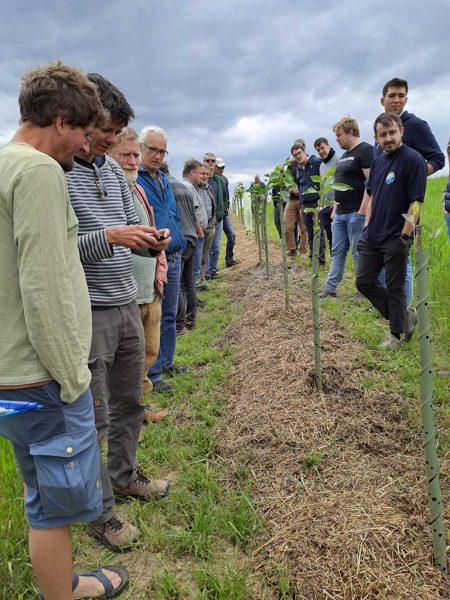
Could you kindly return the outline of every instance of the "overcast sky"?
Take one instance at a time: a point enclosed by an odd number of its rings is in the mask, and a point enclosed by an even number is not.
[[[450,38],[448,28],[450,13],[449,0],[398,0],[394,3],[371,0],[310,1],[304,0],[229,0],[223,3],[201,0],[172,0],[46,1],[17,0],[3,4],[0,26],[0,141],[7,141],[18,124],[17,95],[23,71],[56,58],[109,79],[123,91],[137,115],[134,125],[138,131],[146,124],[157,124],[168,132],[169,164],[174,175],[179,176],[185,158],[202,158],[205,151],[213,151],[227,163],[225,173],[232,181],[250,181],[257,172],[262,175],[287,157],[293,139],[303,137],[311,154],[315,138],[325,136],[336,146],[331,125],[347,114],[358,120],[364,141],[372,142],[372,122],[381,111],[379,101],[383,83],[394,76],[408,79],[410,89],[407,109],[428,121],[441,147],[445,149],[450,132]]]

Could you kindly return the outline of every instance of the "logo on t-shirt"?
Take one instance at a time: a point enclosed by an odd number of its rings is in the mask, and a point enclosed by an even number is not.
[[[386,177],[385,182],[389,185],[393,183],[395,179],[395,173],[390,171]]]

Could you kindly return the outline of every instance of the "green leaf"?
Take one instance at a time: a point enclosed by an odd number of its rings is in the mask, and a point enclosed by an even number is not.
[[[286,202],[288,201],[290,197],[290,193],[288,191],[284,190],[280,192],[280,195],[283,201]]]
[[[414,224],[414,216],[410,214],[402,214],[403,218],[407,221],[412,224]]]
[[[312,175],[311,177],[310,175],[310,179],[315,182],[319,182],[320,183],[322,179],[320,176],[316,175]]]
[[[304,208],[304,212],[307,213],[313,213],[317,211],[319,209],[311,207],[306,207],[308,208]]]
[[[336,182],[332,184],[332,189],[339,191],[345,191],[353,189],[352,187],[346,184],[338,182]]]

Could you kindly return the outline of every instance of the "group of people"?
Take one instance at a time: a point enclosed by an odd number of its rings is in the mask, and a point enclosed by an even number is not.
[[[74,597],[111,597],[120,593],[128,584],[128,572],[119,564],[81,574],[72,573],[70,523],[87,522],[87,532],[113,551],[130,550],[139,537],[138,528],[115,513],[116,497],[144,500],[163,497],[169,492],[169,481],[149,478],[140,468],[136,455],[144,421],[156,421],[168,414],[144,405],[144,393],[173,391],[162,375],[173,376],[186,370],[173,362],[177,335],[195,327],[198,290],[206,290],[206,280],[216,278],[223,230],[227,236],[226,267],[239,263],[234,257],[235,234],[228,214],[229,194],[224,161],[207,151],[202,162],[192,159],[185,162],[182,182],[170,176],[167,164],[167,137],[162,128],[151,124],[138,133],[128,125],[135,113],[120,90],[99,74],[86,74],[58,61],[24,74],[19,97],[20,125],[12,140],[0,149],[0,242],[2,249],[0,264],[0,292],[2,339],[0,358],[0,402],[16,407],[14,412],[0,414],[0,434],[10,440],[25,483],[25,505],[29,528],[30,556],[44,600],[68,600]],[[106,461],[102,461],[98,447],[106,446]]]
[[[290,195],[288,202],[284,204],[276,188],[272,193],[275,206],[274,219],[280,234],[279,211],[284,210],[287,251],[294,258],[298,252],[308,253],[311,259],[314,229],[313,214],[308,208],[318,208],[317,182],[312,176],[324,176],[330,169],[334,169],[334,182],[346,186],[327,191],[319,208],[320,222],[319,263],[325,265],[325,237],[329,241],[331,262],[321,297],[337,297],[337,291],[344,275],[347,254],[351,249],[356,271],[356,291],[351,300],[358,301],[364,297],[389,321],[389,332],[381,346],[397,350],[403,342],[411,340],[416,322],[416,312],[411,306],[413,295],[412,267],[408,254],[420,212],[418,207],[424,200],[427,177],[443,168],[445,164],[445,158],[428,124],[413,114],[406,111],[408,84],[406,80],[394,78],[384,84],[380,102],[385,111],[376,118],[374,124],[375,145],[362,141],[357,121],[350,117],[343,118],[332,127],[336,140],[343,153],[339,155],[324,136],[317,138],[313,145],[319,156],[307,154],[304,139],[296,139],[292,145],[289,169],[297,186],[289,189]],[[450,238],[450,182],[444,196],[444,209]]]
[[[223,231],[227,237],[225,267],[237,265],[234,255],[235,235],[229,215],[229,193],[224,160],[207,151],[202,160],[190,159],[184,163],[182,182],[169,175],[167,136],[162,128],[149,124],[139,134],[128,125],[135,113],[120,90],[99,74],[86,74],[59,61],[24,74],[19,97],[21,124],[10,142],[0,149],[0,279],[8,284],[0,286],[2,341],[0,357],[0,402],[10,403],[17,410],[0,418],[0,434],[10,440],[24,480],[31,559],[44,600],[68,600],[74,597],[113,597],[128,585],[128,571],[118,564],[83,574],[72,573],[71,522],[87,522],[87,531],[114,552],[131,548],[140,536],[136,526],[115,514],[115,497],[145,500],[164,497],[169,491],[169,481],[150,478],[139,466],[136,455],[144,421],[156,421],[168,414],[144,405],[143,395],[151,391],[169,393],[173,390],[163,376],[173,376],[187,369],[174,363],[177,336],[195,327],[199,290],[206,290],[208,280],[216,279]],[[318,206],[312,177],[336,167],[335,182],[348,184],[348,189],[334,191],[335,206],[321,208],[322,237],[319,260],[325,264],[325,235],[331,247],[331,267],[321,295],[335,297],[344,272],[346,255],[351,248],[357,269],[356,286],[390,322],[390,333],[384,345],[394,348],[412,336],[416,313],[406,305],[411,286],[407,276],[407,257],[414,223],[403,218],[404,212],[418,218],[413,206],[424,199],[426,177],[444,166],[444,158],[426,122],[404,111],[408,88],[406,80],[392,79],[384,87],[381,102],[386,111],[374,120],[375,147],[361,141],[357,121],[347,116],[332,128],[343,154],[339,156],[323,136],[314,143],[320,158],[308,155],[304,141],[298,138],[291,147],[291,172],[298,185],[292,188],[285,210],[287,246],[292,257],[298,252],[294,224],[298,224],[300,252],[312,252],[313,216],[306,208]],[[99,446],[106,443],[106,463],[101,460]]]

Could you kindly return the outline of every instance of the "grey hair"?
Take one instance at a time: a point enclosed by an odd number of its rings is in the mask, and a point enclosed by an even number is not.
[[[116,137],[113,146],[117,145],[119,143],[123,140],[136,140],[140,139],[135,129],[129,126],[125,126],[121,131]]]
[[[154,133],[161,134],[163,137],[166,143],[167,143],[167,136],[164,130],[161,128],[155,125],[148,125],[143,128],[140,133],[139,138],[139,142],[141,143],[145,143],[148,134],[150,133]]]

